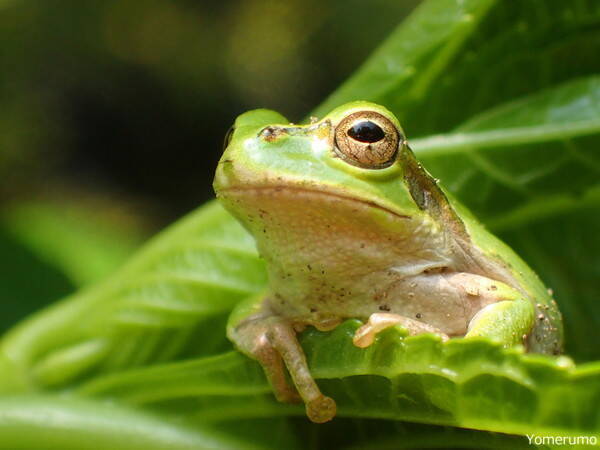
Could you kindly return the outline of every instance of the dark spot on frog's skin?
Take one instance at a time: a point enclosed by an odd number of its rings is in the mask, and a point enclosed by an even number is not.
[[[422,314],[420,313],[418,313],[414,316],[418,319],[421,319],[422,318]]]
[[[262,232],[265,233],[266,233],[266,229],[263,228]]]
[[[317,312],[317,308],[311,307],[310,310],[311,313],[313,313]]]
[[[313,270],[312,269],[312,268],[310,264],[306,264],[308,265],[306,266],[309,271]]]
[[[323,274],[324,276],[325,272],[324,270],[323,270],[321,270],[321,274]]]
[[[391,309],[388,305],[384,304],[379,306],[379,310],[384,311],[385,311],[389,312]]]
[[[490,289],[494,291],[497,290],[497,286],[496,285],[492,285],[491,284]]]
[[[365,244],[363,243],[361,243],[360,246],[360,248],[365,248]]]

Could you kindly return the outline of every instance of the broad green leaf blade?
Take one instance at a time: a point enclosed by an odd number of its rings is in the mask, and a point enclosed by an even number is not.
[[[476,29],[478,24],[494,4],[495,0],[470,0],[459,2],[452,0],[424,1],[371,56],[353,76],[339,87],[330,97],[313,112],[315,116],[321,116],[343,103],[360,99],[375,101],[389,106],[391,99],[398,98],[407,103],[419,99],[426,94],[431,83],[445,70],[467,39]]]
[[[45,449],[78,450],[90,449],[131,448],[152,450],[157,449],[199,449],[216,448],[239,449],[257,449],[263,447],[208,429],[203,429],[197,425],[193,428],[166,421],[160,417],[128,408],[80,399],[72,399],[55,396],[10,396],[0,398],[0,448],[9,450],[41,448]]]
[[[212,204],[187,217],[146,245],[128,264],[107,280],[41,312],[7,334],[2,341],[0,364],[0,390],[27,389],[38,386],[60,386],[75,378],[185,356],[214,353],[229,347],[225,337],[225,322],[228,311],[240,300],[264,288],[267,279],[263,264],[258,258],[252,238],[217,204]],[[12,385],[16,380],[21,380],[21,386]]]
[[[590,201],[583,193],[600,188],[600,76],[592,76],[567,83],[495,108],[471,119],[452,133],[411,141],[416,153],[431,173],[441,179],[442,184],[471,209],[477,216],[494,229],[518,228],[533,220],[560,213],[562,208],[570,209],[580,201]]]
[[[317,109],[316,115],[320,115],[346,102],[359,99],[369,100],[386,105],[398,116],[409,136],[414,137],[449,131],[474,115],[507,101],[574,78],[600,73],[600,61],[597,57],[600,47],[600,4],[594,0],[585,0],[574,3],[557,0],[533,0],[526,2],[509,2],[497,0],[444,1],[430,0],[422,3],[417,9],[357,71]]]
[[[600,414],[597,407],[600,396],[600,363],[589,363],[575,368],[568,359],[523,354],[520,350],[506,350],[485,340],[453,340],[443,344],[437,336],[425,335],[405,338],[395,329],[380,335],[376,343],[367,349],[359,349],[352,344],[352,335],[359,325],[359,321],[349,321],[329,333],[310,330],[303,334],[302,341],[311,369],[323,390],[337,400],[340,417],[380,418],[449,425],[516,434],[531,434],[598,435],[600,428]],[[78,389],[78,394],[100,396],[140,406],[166,408],[170,402],[179,406],[182,399],[199,399],[193,403],[197,410],[185,413],[202,422],[244,419],[294,413],[304,414],[303,407],[276,403],[258,365],[237,353],[228,353],[221,356],[140,369],[96,379]]]
[[[0,220],[15,238],[46,263],[55,267],[69,277],[72,283],[78,286],[83,286],[102,279],[122,264],[139,245],[142,239],[141,232],[123,218],[111,216],[111,211],[104,207],[95,206],[90,203],[82,204],[69,201],[32,201],[20,203],[5,209],[0,216]]]
[[[0,448],[13,450],[34,448],[76,450],[105,448],[166,449],[293,449],[307,448],[312,444],[319,443],[319,448],[362,448],[366,449],[399,448],[409,449],[435,443],[437,448],[453,448],[458,447],[485,449],[508,448],[531,448],[525,438],[450,428],[384,421],[364,421],[339,419],[325,426],[311,424],[305,419],[290,420],[286,418],[233,420],[209,424],[187,419],[181,412],[161,415],[141,411],[127,406],[67,397],[30,395],[0,398]]]

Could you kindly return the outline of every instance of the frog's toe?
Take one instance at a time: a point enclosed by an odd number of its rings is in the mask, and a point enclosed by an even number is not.
[[[356,330],[353,339],[353,344],[360,348],[365,348],[371,345],[374,341],[376,333],[373,329],[370,324],[365,324]]]
[[[306,412],[309,419],[313,422],[318,423],[322,423],[330,421],[335,417],[337,408],[335,402],[332,398],[322,395],[306,403]]]

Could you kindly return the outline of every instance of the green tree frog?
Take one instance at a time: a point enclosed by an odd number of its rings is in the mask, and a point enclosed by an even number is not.
[[[268,266],[268,292],[236,307],[228,323],[228,336],[240,350],[261,363],[279,401],[304,401],[309,419],[315,422],[329,421],[336,414],[336,402],[322,393],[312,377],[296,334],[309,326],[329,331],[349,317],[364,321],[352,340],[357,347],[371,346],[379,332],[394,325],[405,328],[409,334],[437,333],[442,339],[484,337],[499,341],[506,347],[522,344],[530,352],[560,354],[562,343],[562,322],[555,301],[533,271],[509,248],[480,225],[466,209],[443,190],[416,159],[395,116],[381,105],[360,101],[347,104],[306,125],[294,125],[273,110],[254,110],[239,116],[226,139],[225,149],[217,168],[214,185],[218,198],[255,238],[258,250]],[[287,381],[286,368],[293,383]]]

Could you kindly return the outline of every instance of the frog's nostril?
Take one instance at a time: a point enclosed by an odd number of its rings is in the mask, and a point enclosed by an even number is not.
[[[260,131],[258,136],[268,142],[272,142],[276,140],[277,138],[283,134],[284,130],[280,127],[276,127],[268,126]]]

